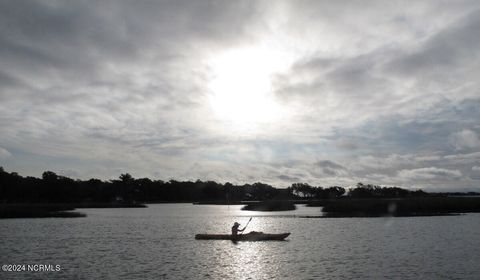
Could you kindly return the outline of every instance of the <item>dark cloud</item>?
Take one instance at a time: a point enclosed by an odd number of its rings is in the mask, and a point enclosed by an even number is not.
[[[0,71],[0,87],[3,88],[13,88],[21,86],[23,83],[18,79],[2,71]]]
[[[291,182],[300,182],[302,179],[298,177],[289,176],[285,175],[280,175],[276,177],[282,181]]]
[[[329,160],[320,160],[315,163],[315,165],[322,168],[326,168],[334,170],[337,169],[344,169],[344,167],[336,163]]]
[[[457,170],[452,170],[444,169],[433,167],[424,168],[405,170],[400,170],[398,175],[402,178],[409,180],[445,180],[445,178],[456,179],[462,176],[461,172]]]
[[[345,175],[347,174],[346,169],[345,167],[339,164],[329,160],[320,160],[316,162],[315,162],[314,166],[316,167],[316,172],[320,172],[320,174],[316,174],[318,177],[318,175],[329,176],[336,176]]]

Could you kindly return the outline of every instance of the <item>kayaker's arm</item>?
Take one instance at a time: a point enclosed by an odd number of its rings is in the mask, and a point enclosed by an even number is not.
[[[238,231],[242,232],[246,229],[253,217],[250,217],[249,221],[247,223],[243,229],[242,229]]]

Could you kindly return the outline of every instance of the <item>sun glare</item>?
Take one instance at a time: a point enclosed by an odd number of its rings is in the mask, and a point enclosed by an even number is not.
[[[258,128],[262,125],[271,123],[276,121],[285,114],[283,109],[273,97],[271,79],[273,74],[281,71],[284,67],[285,62],[277,55],[271,52],[258,49],[240,49],[221,54],[212,59],[210,65],[213,71],[213,76],[209,84],[210,94],[210,104],[217,118],[232,125],[237,129],[246,129],[250,130]]]

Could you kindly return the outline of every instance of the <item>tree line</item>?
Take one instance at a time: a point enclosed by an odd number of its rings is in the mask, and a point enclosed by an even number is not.
[[[98,179],[76,180],[57,174],[51,171],[45,171],[40,178],[28,176],[24,177],[15,172],[8,173],[0,166],[0,202],[7,203],[24,203],[28,202],[59,203],[98,202],[104,203],[117,202],[199,202],[214,201],[226,203],[240,201],[283,199],[301,200],[339,198],[344,197],[398,197],[421,196],[426,194],[422,191],[412,191],[395,187],[384,187],[360,183],[354,188],[347,191],[345,188],[337,186],[326,187],[314,186],[304,183],[295,183],[287,188],[276,188],[268,184],[258,182],[251,184],[236,185],[228,182],[223,184],[212,181],[202,181],[152,180],[148,178],[133,178],[129,173],[121,174],[118,179],[103,181]]]

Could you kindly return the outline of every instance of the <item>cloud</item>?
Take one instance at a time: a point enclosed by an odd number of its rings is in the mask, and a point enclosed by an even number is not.
[[[480,171],[480,166],[473,166],[472,169],[474,171]]]
[[[480,140],[476,133],[471,130],[465,129],[463,130],[452,134],[449,139],[452,146],[453,145],[454,146],[456,150],[462,150],[466,148],[476,148],[480,147]]]
[[[345,174],[346,172],[345,173],[346,168],[341,165],[329,160],[319,160],[321,161],[317,161],[314,165],[320,169],[321,173],[327,175],[331,176]]]
[[[200,116],[205,115],[203,100],[205,92],[203,78],[209,73],[197,62],[214,49],[228,46],[248,36],[248,26],[255,21],[254,16],[263,11],[255,5],[246,3],[216,4],[212,2],[199,5],[190,1],[160,2],[143,2],[132,5],[126,2],[115,3],[100,1],[92,5],[85,3],[52,3],[45,1],[28,3],[2,3],[1,13],[2,25],[0,32],[0,55],[3,61],[0,76],[3,86],[8,88],[0,92],[2,116],[0,123],[7,138],[2,140],[17,146],[24,143],[20,149],[52,156],[83,156],[89,154],[82,151],[93,148],[98,150],[94,157],[111,154],[111,149],[125,149],[124,144],[130,151],[135,146],[158,144],[157,148],[167,152],[186,145],[179,143],[171,143],[179,139],[184,142],[198,137],[186,136],[209,130]]]
[[[448,160],[451,160],[457,162],[470,162],[475,161],[480,159],[480,152],[475,152],[471,153],[461,154],[456,154],[446,155],[444,158]]]
[[[0,159],[5,159],[11,157],[12,155],[9,151],[1,147],[0,148]]]
[[[422,168],[405,170],[401,170],[398,172],[398,176],[403,179],[412,180],[428,180],[432,179],[439,180],[446,179],[458,178],[462,176],[461,172],[457,170],[452,170],[444,169],[433,167],[428,167],[426,168]]]
[[[277,178],[283,181],[292,182],[298,182],[302,180],[302,179],[298,177],[294,177],[285,175],[280,175],[276,177],[279,177]]]
[[[480,22],[479,18],[480,10],[474,9],[473,11],[465,15],[452,24],[444,28],[439,32],[430,38],[419,48],[404,55],[399,58],[392,61],[390,67],[395,71],[409,77],[414,77],[417,79],[423,79],[427,78],[430,81],[451,83],[459,77],[458,82],[463,82],[463,79],[457,74],[467,74],[472,70],[478,70],[478,58],[474,50],[480,46],[479,32]],[[442,76],[447,80],[439,80]],[[465,65],[470,66],[465,69]]]
[[[286,102],[307,104],[302,111],[306,115],[316,115],[315,119],[321,121],[325,130],[330,131],[334,128],[362,125],[367,122],[375,122],[391,117],[421,120],[420,115],[434,111],[440,108],[452,107],[452,101],[462,102],[466,98],[478,98],[477,90],[479,85],[474,76],[480,71],[479,62],[473,53],[476,48],[470,47],[479,43],[472,34],[480,30],[477,11],[469,13],[451,14],[452,18],[447,19],[450,24],[441,26],[436,21],[433,35],[424,37],[420,40],[411,37],[402,44],[387,43],[385,40],[374,48],[370,48],[347,55],[343,54],[327,57],[328,52],[321,52],[317,55],[297,61],[289,73],[280,76],[276,82],[276,92],[278,97]],[[375,21],[366,19],[365,22]]]
[[[341,149],[351,150],[355,150],[358,149],[358,144],[353,141],[354,140],[346,139],[341,139],[337,141],[336,146]]]

